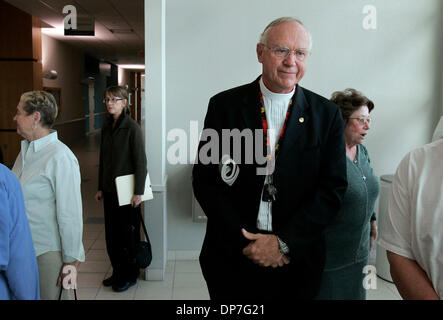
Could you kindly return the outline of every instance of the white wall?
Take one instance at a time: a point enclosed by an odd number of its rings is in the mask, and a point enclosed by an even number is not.
[[[179,127],[189,133],[189,120],[198,120],[201,127],[210,97],[220,91],[252,81],[261,73],[261,67],[256,58],[255,48],[259,35],[267,24],[275,18],[288,15],[300,17],[313,35],[313,53],[308,63],[307,72],[300,85],[328,97],[333,91],[351,87],[360,90],[374,101],[373,125],[366,142],[376,174],[381,175],[394,172],[401,158],[411,149],[430,141],[440,110],[441,64],[439,35],[442,5],[440,0],[417,1],[413,0],[336,0],[332,1],[322,0],[309,1],[303,0],[222,0],[166,0],[166,132]],[[206,225],[191,222],[191,165],[172,165],[166,162],[168,179],[168,250],[200,250]],[[362,26],[364,15],[361,10],[367,4],[374,5],[377,10],[377,30],[365,30]],[[166,149],[174,143],[167,142]]]

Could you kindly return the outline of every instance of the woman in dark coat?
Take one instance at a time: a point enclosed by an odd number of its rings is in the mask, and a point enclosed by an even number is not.
[[[113,270],[112,276],[102,281],[104,286],[112,286],[113,291],[122,292],[135,284],[139,274],[139,267],[135,259],[135,245],[140,239],[140,220],[139,220],[141,197],[143,195],[147,173],[147,167],[143,136],[140,126],[130,117],[128,110],[128,94],[125,88],[118,86],[106,88],[104,101],[108,114],[102,129],[101,138],[98,191],[95,197],[97,201],[104,200],[106,246]],[[115,177],[130,174],[135,174],[134,194],[129,205],[119,207],[115,183]]]

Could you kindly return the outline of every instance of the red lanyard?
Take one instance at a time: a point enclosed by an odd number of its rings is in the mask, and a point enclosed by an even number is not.
[[[261,90],[259,88],[260,106],[260,114],[261,112],[265,140],[267,149],[269,149],[270,143],[269,137],[268,134],[268,124],[267,122],[265,109],[264,102]],[[293,100],[291,97],[286,115],[282,130],[278,141],[275,147],[275,159],[276,159],[279,148],[282,143],[287,124],[287,122],[290,116],[292,110],[293,104]],[[271,156],[269,153],[267,156],[269,159]]]

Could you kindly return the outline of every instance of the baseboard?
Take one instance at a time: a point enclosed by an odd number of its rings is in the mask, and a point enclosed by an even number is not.
[[[160,269],[152,269],[148,268],[146,273],[147,275],[146,280],[153,281],[160,281],[164,280],[164,270]]]

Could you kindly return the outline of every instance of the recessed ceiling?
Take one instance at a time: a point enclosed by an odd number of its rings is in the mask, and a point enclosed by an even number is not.
[[[144,64],[144,0],[5,0],[10,4],[42,20],[42,27],[49,26],[54,28],[43,29],[44,33],[59,40],[80,48],[84,51],[98,58],[118,64]],[[76,8],[78,16],[88,16],[95,18],[95,36],[64,36],[64,20],[63,8],[67,5],[72,5]]]

